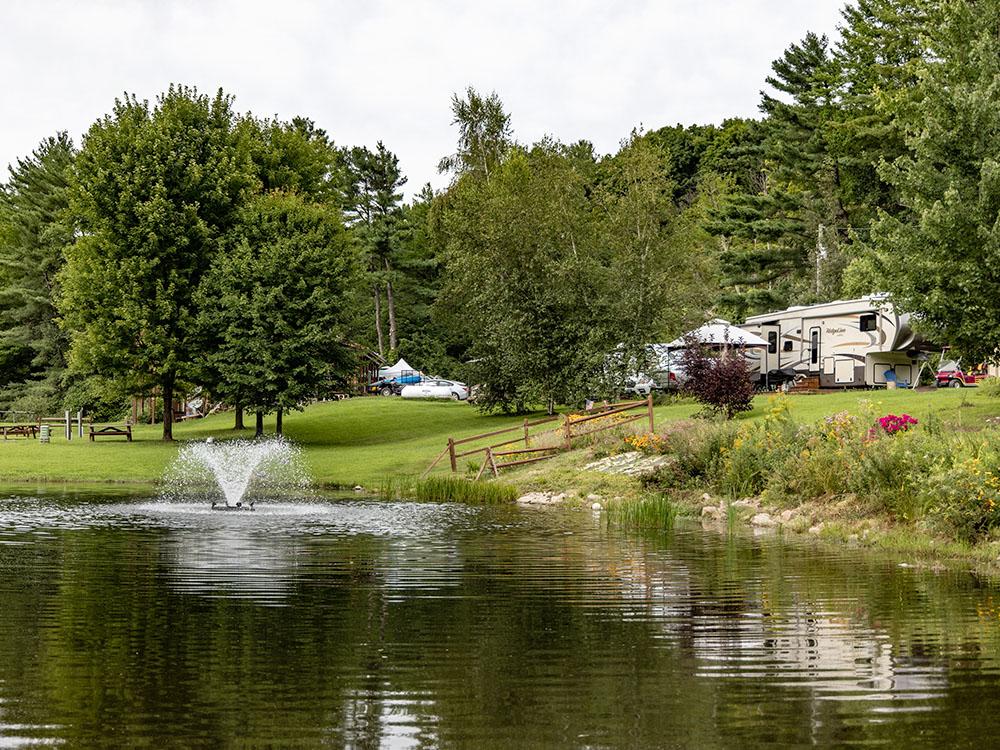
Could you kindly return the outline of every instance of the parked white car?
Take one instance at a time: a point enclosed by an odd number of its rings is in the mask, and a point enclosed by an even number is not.
[[[644,373],[638,373],[627,378],[623,389],[625,394],[642,398],[646,397],[652,392],[659,387],[658,383]]]
[[[440,379],[428,379],[415,384],[405,386],[401,392],[402,398],[428,398],[466,400],[469,395],[469,388],[463,383]]]

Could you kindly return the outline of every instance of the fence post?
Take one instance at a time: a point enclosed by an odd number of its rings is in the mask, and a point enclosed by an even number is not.
[[[529,447],[529,431],[528,420],[529,419],[525,418],[523,426],[524,436],[524,441],[525,447]]]
[[[450,461],[451,469],[453,473],[457,472],[457,463],[455,451],[455,446],[453,438],[449,437],[448,442],[448,449]]]
[[[571,416],[567,413],[564,418],[564,446],[566,450],[570,450],[572,437],[571,426]]]
[[[77,434],[79,438],[83,438],[83,410],[78,410],[76,419],[77,425]]]
[[[69,410],[66,410],[64,414],[65,414],[65,436],[67,440],[71,440],[72,438],[71,416]]]
[[[647,396],[647,405],[649,424],[649,431],[651,434],[654,433],[654,425],[653,402],[653,397],[651,392]]]

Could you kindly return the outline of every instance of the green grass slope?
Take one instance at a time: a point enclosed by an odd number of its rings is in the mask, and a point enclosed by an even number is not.
[[[285,415],[285,435],[302,447],[305,461],[315,480],[323,485],[375,487],[384,477],[419,474],[446,445],[449,436],[458,438],[520,424],[524,417],[484,416],[467,403],[407,401],[396,398],[359,398],[345,401],[314,404],[304,411]],[[252,431],[232,431],[233,414],[221,414],[202,420],[178,424],[174,431],[179,443],[165,444],[160,441],[161,426],[137,425],[133,444],[114,438],[93,442],[78,438],[68,442],[55,430],[51,445],[23,439],[0,440],[0,481],[129,482],[153,483],[160,478],[184,441],[252,436]],[[915,392],[906,391],[846,392],[788,397],[792,416],[804,423],[844,410],[858,410],[859,400],[873,401],[881,412],[908,412],[922,420],[933,414],[950,423],[969,428],[982,427],[984,419],[1000,412],[1000,404],[973,389]],[[656,407],[657,423],[689,417],[698,410],[694,404],[682,402]],[[769,396],[755,398],[754,410],[741,419],[757,419],[769,410]],[[272,433],[274,419],[268,419],[265,428]]]

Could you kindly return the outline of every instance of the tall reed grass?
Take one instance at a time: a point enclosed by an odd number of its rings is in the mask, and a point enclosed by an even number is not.
[[[666,496],[662,494],[654,494],[637,499],[625,500],[620,500],[609,503],[606,509],[608,524],[628,528],[637,528],[663,530],[671,530],[674,526],[678,513],[677,506]]]
[[[414,500],[422,502],[450,502],[470,504],[502,504],[514,502],[518,496],[518,490],[510,485],[494,481],[471,481],[467,478],[446,476],[448,477],[429,477],[425,479],[415,479],[411,477],[392,477],[383,479],[379,488],[379,494],[382,498],[392,500]]]

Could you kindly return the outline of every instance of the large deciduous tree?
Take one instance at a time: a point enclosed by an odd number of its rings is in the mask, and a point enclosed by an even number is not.
[[[433,225],[446,262],[445,288],[437,306],[442,317],[468,336],[469,377],[479,386],[477,398],[483,409],[520,410],[532,404],[554,405],[597,395],[610,395],[621,372],[612,372],[644,356],[645,346],[701,310],[705,301],[691,291],[701,279],[688,240],[678,237],[680,209],[674,204],[674,187],[657,148],[635,134],[616,155],[599,162],[587,142],[567,146],[547,139],[528,149],[514,145],[487,171],[471,162],[437,203]]]
[[[197,353],[195,291],[235,221],[243,199],[259,185],[251,155],[253,139],[247,127],[240,127],[228,97],[221,90],[212,98],[189,87],[173,86],[152,105],[129,95],[117,100],[111,113],[94,124],[86,134],[76,162],[74,200],[81,235],[68,250],[60,309],[73,336],[71,358],[74,368],[129,382],[132,387],[159,386],[164,401],[163,440],[172,440],[172,400],[177,382],[190,375]]]
[[[196,295],[203,340],[201,366],[204,377],[216,384],[217,395],[260,412],[278,411],[278,434],[281,430],[280,415],[321,394],[324,388],[343,380],[351,359],[346,330],[347,306],[357,267],[355,252],[344,231],[337,208],[310,202],[297,194],[273,192],[252,199],[240,213],[240,221],[226,252],[217,254]]]

